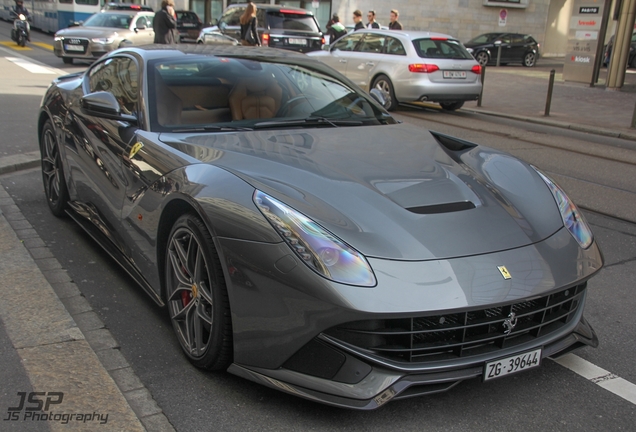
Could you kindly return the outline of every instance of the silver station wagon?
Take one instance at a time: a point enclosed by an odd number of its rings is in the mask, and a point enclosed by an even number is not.
[[[481,67],[473,57],[457,39],[444,34],[416,31],[361,30],[344,36],[333,43],[323,51],[308,53],[345,75],[363,89],[369,91],[375,87],[384,93],[389,111],[395,109],[400,102],[428,101],[439,103],[444,110],[458,110],[466,101],[478,99],[481,89]]]

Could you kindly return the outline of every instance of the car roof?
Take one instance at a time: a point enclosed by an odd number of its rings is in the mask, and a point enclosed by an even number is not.
[[[366,29],[361,29],[354,32],[357,33],[373,33],[385,35],[397,36],[401,36],[405,38],[413,40],[418,39],[423,39],[436,37],[450,39],[455,40],[459,40],[456,37],[446,34],[434,32],[421,31],[399,30]]]
[[[276,59],[303,63],[320,64],[324,64],[313,58],[297,52],[267,47],[249,47],[225,45],[183,44],[166,45],[160,44],[125,47],[123,51],[135,53],[146,60],[167,59],[175,59],[182,56],[195,55],[225,56],[234,57],[251,58],[255,60],[263,60]],[[112,55],[122,50],[116,50],[107,55]]]
[[[260,3],[255,5],[257,9],[269,11],[278,11],[283,10],[297,12],[300,14],[304,14],[306,15],[313,16],[312,12],[305,9],[294,7],[283,6],[279,5],[261,4]],[[248,3],[243,3],[237,4],[228,5],[227,9],[231,8],[240,7],[246,7]]]

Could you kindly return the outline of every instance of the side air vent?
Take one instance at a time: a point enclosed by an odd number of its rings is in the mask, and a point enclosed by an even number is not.
[[[443,146],[447,149],[454,152],[460,152],[468,150],[473,148],[478,145],[476,144],[450,136],[436,132],[430,132],[437,141]]]
[[[432,214],[447,213],[466,210],[473,209],[476,207],[472,202],[468,201],[461,201],[463,202],[458,202],[426,206],[422,206],[407,208],[407,210],[417,214]]]

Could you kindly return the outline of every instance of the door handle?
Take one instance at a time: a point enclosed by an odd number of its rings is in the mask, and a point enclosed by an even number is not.
[[[373,66],[376,64],[373,62],[367,62],[366,65],[369,66]]]
[[[347,63],[347,60],[345,59],[340,59],[339,62],[342,63]]]

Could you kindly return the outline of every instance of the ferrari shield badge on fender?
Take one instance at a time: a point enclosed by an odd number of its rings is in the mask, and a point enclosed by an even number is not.
[[[141,142],[136,142],[132,147],[129,153],[129,159],[132,159],[139,151],[143,146],[143,143]]]
[[[498,266],[498,269],[505,280],[508,280],[512,278],[511,274],[509,272],[505,266]]]

